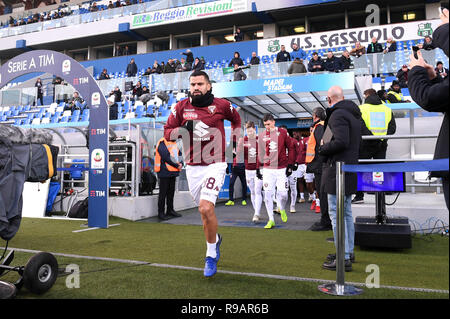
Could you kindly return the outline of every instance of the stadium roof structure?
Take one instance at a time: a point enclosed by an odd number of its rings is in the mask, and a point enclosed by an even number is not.
[[[226,98],[232,103],[258,118],[262,118],[265,113],[270,113],[277,119],[290,119],[295,118],[310,117],[314,108],[319,107],[327,108],[327,92],[330,87],[337,84],[343,88],[345,98],[353,101],[358,104],[362,103],[361,93],[357,81],[353,72],[343,72],[341,73],[313,74],[299,75],[269,79],[250,80],[235,82],[213,83],[213,92],[216,97]]]

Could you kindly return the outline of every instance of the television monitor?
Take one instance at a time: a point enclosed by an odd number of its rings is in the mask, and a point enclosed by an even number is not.
[[[406,192],[406,187],[405,172],[357,172],[357,190],[364,192]]]

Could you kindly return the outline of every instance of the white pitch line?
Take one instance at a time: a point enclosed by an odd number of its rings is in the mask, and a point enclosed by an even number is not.
[[[147,264],[149,266],[160,268],[167,268],[183,270],[190,270],[203,272],[203,268],[167,264],[153,263],[143,261],[124,259],[112,258],[106,257],[88,256],[72,254],[58,253],[51,252],[53,255],[58,256],[83,259],[107,261],[114,262],[143,265]],[[315,278],[305,278],[301,277],[266,274],[230,271],[224,270],[218,270],[217,272],[219,273],[235,275],[273,279],[293,281],[299,281],[319,283],[335,283],[335,281]],[[449,290],[444,290],[424,288],[394,286],[380,285],[380,288],[400,290],[419,292],[438,293],[449,294]],[[9,249],[21,252],[32,253],[39,253],[39,250],[34,250],[8,247]],[[365,287],[365,283],[350,282],[346,282],[346,284]]]
[[[99,227],[90,227],[92,228],[81,229],[73,231],[71,232],[76,233],[92,230],[99,229],[102,229]],[[109,227],[107,228],[111,227],[121,225],[119,224],[112,224],[107,226]]]

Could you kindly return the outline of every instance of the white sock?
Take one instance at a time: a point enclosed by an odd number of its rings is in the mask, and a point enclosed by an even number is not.
[[[313,200],[317,199],[316,198],[314,193],[310,194],[309,193],[309,198]]]
[[[319,206],[320,208],[320,199],[316,198],[315,202],[316,200],[316,206]]]
[[[302,199],[304,199],[304,193],[300,193],[301,200]]]
[[[210,257],[215,258],[217,257],[216,252],[216,244],[218,241],[218,236],[216,233],[216,243],[208,243],[207,241],[207,248],[206,257]]]

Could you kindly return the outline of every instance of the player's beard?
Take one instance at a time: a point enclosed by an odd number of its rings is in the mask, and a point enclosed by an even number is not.
[[[213,101],[214,97],[214,95],[210,92],[213,90],[210,90],[203,94],[194,95],[189,92],[189,97],[192,105],[198,107],[205,107],[211,105]]]

